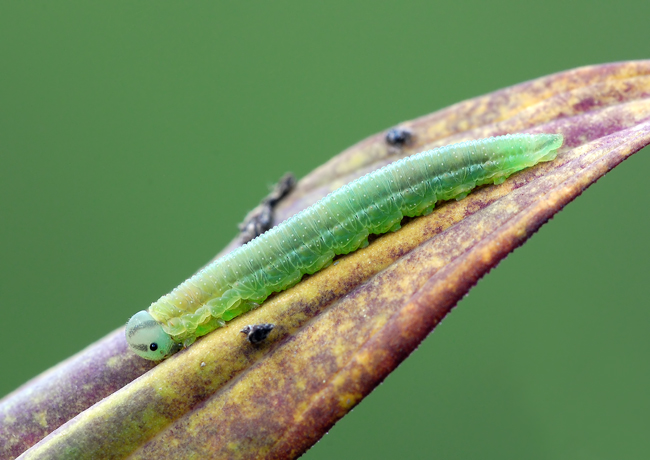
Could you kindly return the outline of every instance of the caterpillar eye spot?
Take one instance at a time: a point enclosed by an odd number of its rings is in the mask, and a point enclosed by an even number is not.
[[[149,347],[151,351],[155,351],[159,348],[158,347],[157,343],[153,342],[155,343],[151,343]]]

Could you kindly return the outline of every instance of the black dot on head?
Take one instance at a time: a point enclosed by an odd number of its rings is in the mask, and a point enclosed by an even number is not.
[[[149,347],[151,351],[155,351],[159,348],[158,347],[157,343],[153,342],[155,343],[151,343]]]

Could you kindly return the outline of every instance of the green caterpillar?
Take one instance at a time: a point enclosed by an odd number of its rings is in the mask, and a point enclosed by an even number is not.
[[[368,245],[368,235],[398,230],[403,216],[414,217],[430,213],[438,201],[463,198],[476,186],[489,183],[500,184],[511,174],[540,162],[554,160],[564,137],[558,134],[516,134],[454,144],[410,156],[364,176],[331,193],[313,205],[206,267],[150,306],[148,310],[139,312],[131,318],[126,327],[126,339],[133,351],[145,359],[160,360],[184,346],[189,346],[196,338],[224,325],[228,321],[256,307],[272,293],[284,290],[296,284],[304,274],[312,274],[329,265],[337,254],[345,254]]]

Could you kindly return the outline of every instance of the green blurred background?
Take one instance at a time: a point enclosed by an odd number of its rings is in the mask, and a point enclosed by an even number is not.
[[[588,64],[650,57],[648,31],[649,1],[473,1],[445,2],[227,2],[4,2],[0,3],[0,317],[4,351],[0,356],[0,396],[123,324],[131,314],[170,290],[213,256],[235,235],[237,222],[267,193],[267,187],[289,170],[301,177],[346,147],[377,131],[472,97],[551,73]],[[621,459],[650,459],[650,404],[648,243],[647,176],[650,169],[650,152],[647,148],[606,176],[486,277],[407,361],[304,456],[308,459],[342,458]]]

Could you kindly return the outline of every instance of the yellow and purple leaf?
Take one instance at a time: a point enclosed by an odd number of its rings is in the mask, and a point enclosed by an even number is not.
[[[563,133],[566,141],[556,160],[518,173],[499,186],[482,187],[461,201],[444,203],[428,216],[409,220],[400,231],[378,237],[367,247],[341,258],[333,265],[266,301],[263,307],[249,313],[156,366],[128,352],[122,329],[118,330],[0,400],[0,458],[28,458],[294,458],[308,449],[408,356],[480,278],[586,188],[631,155],[650,143],[650,61],[634,61],[581,68],[545,77],[466,101],[399,126],[412,132],[412,142],[402,147],[389,146],[381,132],[346,150],[301,180],[276,211],[277,224],[345,183],[404,156],[430,148],[466,140],[517,132]],[[239,332],[246,324],[274,323],[273,337],[257,347],[247,343]],[[235,240],[223,252],[230,251],[239,243]]]

